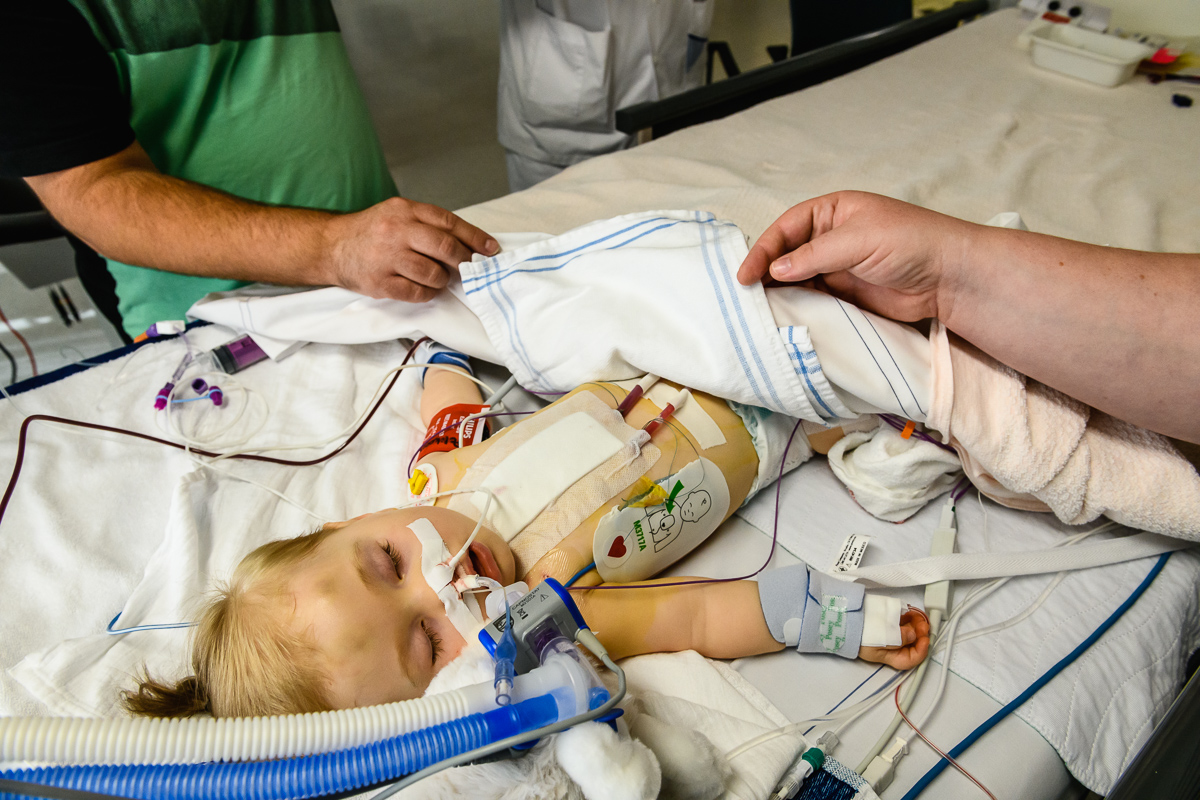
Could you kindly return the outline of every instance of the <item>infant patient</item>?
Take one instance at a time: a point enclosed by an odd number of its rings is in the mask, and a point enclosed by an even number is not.
[[[640,548],[656,555],[657,570],[687,553],[766,481],[765,458],[777,476],[782,458],[778,447],[762,442],[763,414],[697,392],[685,401],[696,404],[688,424],[705,427],[704,441],[645,397],[626,406],[623,424],[617,411],[628,392],[612,384],[590,384],[485,441],[452,449],[424,449],[416,464],[435,478],[437,493],[477,485],[477,474],[491,448],[503,452],[544,418],[581,403],[597,406],[600,419],[637,435],[590,473],[622,483],[610,498],[575,514],[583,520],[558,532],[555,543],[529,564],[505,540],[537,527],[548,511],[526,524],[499,478],[504,466],[493,468],[487,480],[498,508],[474,513],[460,501],[482,496],[475,492],[437,497],[434,505],[385,510],[326,525],[310,534],[266,544],[244,558],[229,583],[203,611],[192,639],[192,676],[172,684],[147,679],[124,699],[131,712],[156,716],[252,716],[334,710],[420,697],[438,672],[463,653],[484,619],[463,619],[458,600],[446,600],[447,592],[506,586],[522,579],[531,586],[548,576],[563,581],[596,563],[570,590],[585,619],[614,658],[691,649],[712,658],[735,658],[794,647],[911,668],[927,657],[929,624],[919,611],[898,612],[857,585],[823,575],[802,564],[765,573],[755,580],[658,586],[681,578],[635,581],[622,590],[595,590],[605,574],[623,574],[610,554]],[[433,355],[444,366],[427,371],[420,409],[432,441],[444,437],[445,409],[482,402],[477,388],[453,357]],[[653,530],[638,540],[639,526],[670,516],[673,535],[657,553]],[[426,576],[469,543],[454,572],[432,588]],[[517,447],[509,465],[536,444],[541,432]],[[600,435],[573,414],[567,419],[588,437]],[[651,464],[643,473],[625,481],[642,464]]]

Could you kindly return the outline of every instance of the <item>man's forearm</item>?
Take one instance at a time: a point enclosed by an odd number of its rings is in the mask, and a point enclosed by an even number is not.
[[[27,179],[49,210],[62,224],[103,255],[121,262],[184,274],[285,284],[320,285],[336,282],[329,266],[330,230],[338,215],[314,210],[267,206],[238,198],[212,188],[158,173],[138,144],[97,165]]]
[[[948,327],[1007,365],[1112,415],[1181,439],[1200,440],[1200,425],[1191,409],[1200,387],[1200,326],[1195,309],[1200,306],[1200,256],[1150,253],[1095,246],[1049,236],[980,226],[967,260],[948,283],[949,290],[938,298],[939,315]]]

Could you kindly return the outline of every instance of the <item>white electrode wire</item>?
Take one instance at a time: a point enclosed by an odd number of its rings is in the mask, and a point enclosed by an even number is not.
[[[903,704],[906,709],[911,704],[928,668],[928,661],[940,648],[947,648],[947,655],[943,660],[935,696],[916,727],[923,728],[944,694],[948,676],[948,665],[958,626],[967,612],[1011,580],[1007,577],[993,580],[973,588],[966,594],[946,620],[946,627],[940,635],[935,631],[927,660],[914,670],[897,674],[871,696],[838,712],[792,724],[756,737],[731,750],[725,757],[730,759],[777,737],[789,734],[814,723],[839,722],[833,730],[836,734],[888,697],[887,691],[893,687],[898,677],[907,683]],[[1035,611],[1061,581],[1057,579],[1032,606],[1008,621],[965,635],[970,638],[1017,624]],[[861,774],[875,757],[890,744],[903,719],[897,713],[884,734],[857,771]],[[1079,533],[1054,546],[1070,546],[1115,525],[1110,522],[1089,531]],[[904,739],[909,742],[915,734],[910,732]]]
[[[944,648],[938,685],[929,705],[915,724],[915,728],[923,730],[932,716],[945,692],[954,644],[1010,628],[1025,620],[1041,607],[1067,576],[1067,572],[1057,573],[1048,586],[1026,609],[1003,622],[975,630],[963,635],[958,635],[959,624],[969,611],[1010,581],[1011,577],[995,579],[972,589],[958,605],[952,614],[946,632],[931,643],[929,658]],[[1096,534],[1113,527],[1115,523],[1110,522],[1074,535],[1054,546],[1069,546],[1079,543]],[[917,735],[914,729],[902,738],[908,743]]]
[[[256,454],[312,449],[317,449],[348,437],[361,423],[385,389],[386,381],[394,374],[404,370],[416,368],[451,369],[440,364],[416,363],[409,363],[388,369],[382,376],[376,389],[361,413],[343,429],[321,440],[287,445],[281,445],[246,447],[225,452],[212,460],[223,460],[237,455]],[[458,370],[453,370],[476,383],[488,392],[492,392],[491,387],[485,382]],[[193,442],[194,446],[204,446]]]
[[[186,370],[181,380],[169,391],[163,413],[165,429],[157,413],[155,417],[156,425],[166,436],[183,444],[190,457],[192,448],[215,448],[230,431],[234,429],[242,419],[250,405],[252,397],[258,396],[230,375],[206,369],[188,377]],[[203,439],[184,433],[179,411],[175,410],[177,393],[181,392],[197,378],[220,379],[226,400],[222,407],[223,426]],[[269,403],[259,395],[264,408],[263,418],[254,429],[229,442],[232,447],[244,444],[261,430],[271,412]],[[204,419],[214,419],[214,414],[204,414]],[[229,418],[228,411],[236,408],[236,412]],[[240,397],[241,401],[237,402],[234,397]]]
[[[234,480],[249,484],[268,492],[287,504],[292,506],[316,520],[323,526],[333,521],[329,518],[319,514],[285,495],[281,492],[265,484],[245,476],[238,475],[227,469],[219,466],[211,461],[205,461],[188,450],[187,454],[191,461],[202,469],[208,469],[226,476]]]
[[[744,742],[726,753],[726,759],[731,760],[754,748],[780,737],[796,732],[806,727],[825,722],[837,722],[841,724],[832,729],[836,735],[847,726],[887,698],[895,685],[908,679],[912,670],[901,672],[896,672],[881,686],[864,699],[837,711],[821,716],[799,721],[764,733]]]
[[[1006,630],[1022,622],[1038,610],[1065,579],[1069,573],[1063,572],[1057,574],[1054,579],[1043,592],[1026,610],[1004,622],[973,630],[969,632],[958,636],[958,642],[964,642],[982,636]]]
[[[856,768],[856,772],[861,775],[867,770],[873,760],[892,742],[894,734],[902,721],[900,714],[896,713],[868,752]],[[913,672],[913,680],[908,685],[900,702],[902,707],[907,709],[911,704],[924,679],[928,667],[929,659],[928,653],[926,657],[916,668]],[[939,612],[935,611],[930,613],[931,638],[940,625],[941,621]]]

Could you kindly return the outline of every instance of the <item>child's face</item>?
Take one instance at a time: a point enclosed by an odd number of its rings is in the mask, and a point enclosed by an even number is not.
[[[353,519],[328,536],[288,579],[295,604],[291,625],[312,637],[330,681],[326,696],[334,708],[349,708],[421,697],[433,676],[461,652],[465,642],[447,618],[443,605],[421,573],[422,546],[407,525],[421,516],[433,523],[452,554],[457,553],[469,536],[475,522],[460,514],[439,507],[383,511]],[[507,585],[514,581],[515,565],[511,550],[501,538],[482,528],[461,566]]]

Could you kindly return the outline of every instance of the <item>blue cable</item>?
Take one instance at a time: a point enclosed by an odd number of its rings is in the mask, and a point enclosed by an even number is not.
[[[567,581],[563,584],[563,588],[569,588],[579,579],[590,571],[596,567],[595,562],[594,561],[589,564],[580,570]]]
[[[1136,589],[1094,632],[1070,653],[1052,667],[1024,691],[978,727],[948,752],[952,758],[956,758],[1002,719],[1021,705],[1075,660],[1106,632],[1140,597],[1162,570],[1172,553],[1161,554],[1154,566]],[[948,761],[941,759],[903,796],[902,800],[914,800],[948,765]]]
[[[114,627],[120,617],[120,612],[107,624],[105,632],[110,635],[121,635],[132,632],[151,630],[160,630],[184,628],[197,626],[199,623],[191,622],[150,624],[118,629]]]

